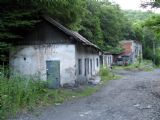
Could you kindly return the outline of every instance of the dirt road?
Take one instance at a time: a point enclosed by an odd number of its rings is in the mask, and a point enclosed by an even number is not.
[[[31,115],[21,116],[18,120],[160,120],[160,70],[156,70],[151,72],[134,72],[120,71],[119,74],[123,75],[123,78],[119,80],[113,80],[108,82],[106,86],[105,86],[100,90],[96,93],[91,96],[77,100],[76,100],[69,102],[63,103],[62,105],[49,107],[41,112],[39,116]]]

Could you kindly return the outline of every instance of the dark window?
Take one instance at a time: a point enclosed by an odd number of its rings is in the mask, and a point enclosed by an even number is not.
[[[90,59],[90,72],[92,76],[92,59]]]
[[[89,58],[85,58],[85,77],[88,73],[89,75]]]
[[[85,68],[85,77],[87,74],[87,59],[85,58],[84,66]]]
[[[88,75],[90,73],[89,70],[89,57],[87,60],[87,65]]]
[[[78,72],[80,76],[82,73],[82,60],[80,59],[78,59]]]
[[[97,68],[99,65],[99,61],[97,57]]]

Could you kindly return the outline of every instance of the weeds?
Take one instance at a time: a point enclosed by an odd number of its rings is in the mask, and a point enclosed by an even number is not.
[[[153,65],[152,61],[147,60],[143,60],[141,63],[137,62],[133,64],[126,66],[115,66],[114,69],[122,69],[132,71],[152,71],[154,69],[154,65]]]
[[[58,89],[48,89],[46,83],[39,80],[29,79],[28,79],[24,77],[12,77],[8,78],[7,75],[1,74],[0,75],[0,119],[2,119],[2,120],[7,118],[7,116],[13,116],[15,115],[22,110],[29,111],[27,110],[32,110],[36,107],[44,106],[57,103],[61,103],[67,100],[69,100],[75,98],[83,97],[88,96],[92,94],[98,90],[101,86],[102,85],[94,86],[83,86],[82,89],[77,89],[79,88],[73,89],[66,89],[62,88]],[[100,73],[101,78],[103,82],[104,83],[109,80],[114,79],[116,78],[114,74],[107,68],[101,68]]]
[[[100,74],[102,82],[103,81],[104,82],[110,80],[117,79],[118,77],[119,76],[115,76],[111,70],[107,67],[101,67],[99,74]]]
[[[44,90],[45,86],[45,84],[39,81],[36,81],[20,77],[13,77],[9,79],[7,77],[1,76],[0,77],[0,109],[1,119],[5,119],[5,115],[6,116],[9,114],[14,115],[12,114],[16,114],[16,112],[20,109],[18,108],[33,107],[44,97],[42,97],[45,92]]]

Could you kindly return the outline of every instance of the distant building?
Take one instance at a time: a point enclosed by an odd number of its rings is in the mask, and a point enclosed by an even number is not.
[[[134,63],[137,61],[142,59],[142,45],[139,41],[131,40],[124,40],[120,42],[121,45],[124,50],[123,53],[118,56],[118,58],[121,58],[123,62],[123,64],[127,64]]]
[[[108,67],[112,67],[111,66],[113,63],[113,57],[112,53],[106,52],[104,52],[104,56],[103,61],[104,61],[104,65]]]
[[[10,66],[13,70],[13,73],[28,76],[33,76],[36,78],[43,80],[48,81],[49,87],[56,88],[68,84],[73,85],[77,82],[78,83],[82,83],[94,77],[98,74],[100,67],[100,59],[99,54],[100,56],[101,50],[97,46],[90,42],[78,33],[70,30],[66,28],[48,16],[44,16],[42,22],[37,26],[36,30],[32,31],[26,35],[23,40],[18,40],[13,44],[15,48],[14,50],[10,51]]]

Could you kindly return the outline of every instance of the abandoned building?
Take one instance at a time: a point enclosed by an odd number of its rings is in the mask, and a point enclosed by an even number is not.
[[[121,45],[124,50],[118,57],[120,63],[120,60],[124,61],[123,62],[123,64],[131,64],[136,62],[137,61],[141,60],[142,58],[142,45],[139,41],[133,40],[124,40],[120,42]]]
[[[14,43],[14,48],[10,52],[10,66],[13,70],[13,74],[18,74],[26,76],[33,76],[41,80],[48,81],[49,87],[56,88],[68,84],[74,85],[76,83],[82,83],[90,79],[95,77],[99,71],[100,67],[100,60],[99,56],[101,51],[98,47],[90,42],[78,33],[70,30],[65,27],[48,16],[43,16],[43,21],[38,25],[34,31],[27,33],[23,40]]]
[[[104,54],[103,57],[104,55],[103,62],[104,60],[104,65],[108,67],[111,67],[113,63],[113,57],[112,53],[106,52],[102,53]]]

